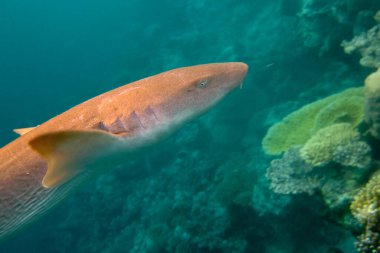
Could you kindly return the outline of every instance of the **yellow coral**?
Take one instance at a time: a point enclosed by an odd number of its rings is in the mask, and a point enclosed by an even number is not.
[[[317,101],[307,105],[285,117],[282,121],[272,126],[268,131],[262,142],[263,149],[268,154],[279,154],[286,151],[292,146],[305,144],[313,134],[322,128],[336,123],[345,122],[350,123],[353,127],[357,126],[363,117],[363,108],[364,101],[362,88],[351,88],[342,92]]]
[[[365,94],[367,95],[379,97],[380,95],[380,67],[377,71],[371,74],[366,78],[365,83]]]
[[[353,129],[351,125],[347,123],[342,123],[329,126],[318,131],[313,137],[308,140],[304,146],[300,149],[300,155],[305,161],[314,166],[320,166],[330,162],[334,160],[335,150],[339,147],[344,147],[348,146],[353,142],[359,140],[359,133]]]
[[[316,116],[314,128],[312,130],[313,134],[314,133],[323,128],[339,122],[349,122],[352,126],[356,126],[362,121],[363,115],[364,101],[363,96],[348,96],[346,97],[342,97],[328,105],[319,112]]]
[[[364,224],[368,224],[369,222],[373,222],[378,221],[380,210],[380,171],[377,171],[371,178],[367,184],[359,191],[355,197],[353,202],[351,204],[350,208],[352,213],[360,222]]]
[[[379,110],[380,104],[380,67],[377,71],[371,74],[366,78],[365,83],[365,87],[364,91],[365,97],[365,121],[369,126],[370,134],[377,139],[380,139],[380,114]]]

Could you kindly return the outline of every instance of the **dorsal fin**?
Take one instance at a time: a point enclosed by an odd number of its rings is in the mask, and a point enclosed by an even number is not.
[[[35,128],[37,127],[27,127],[29,128],[24,128],[14,129],[13,131],[18,134],[21,135],[23,135],[29,132]]]
[[[44,187],[49,188],[58,186],[68,181],[85,170],[86,165],[98,156],[106,148],[118,141],[118,137],[103,131],[95,130],[71,130],[67,131],[59,131],[41,135],[33,139],[29,142],[30,146],[42,156],[46,161],[48,165],[48,169],[43,179],[42,184]]]

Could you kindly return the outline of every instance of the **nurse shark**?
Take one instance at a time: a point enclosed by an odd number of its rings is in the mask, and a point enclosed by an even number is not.
[[[8,238],[43,215],[85,182],[108,169],[121,165],[145,147],[151,147],[192,119],[205,112],[219,101],[234,88],[242,84],[247,71],[247,65],[239,62],[228,62],[199,65],[171,70],[120,87],[100,95],[76,106],[36,127],[14,130],[22,136],[0,149],[0,241]]]

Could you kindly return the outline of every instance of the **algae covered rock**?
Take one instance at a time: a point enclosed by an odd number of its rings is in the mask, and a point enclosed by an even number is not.
[[[355,37],[350,41],[343,41],[341,45],[342,45],[346,54],[350,54],[357,51],[361,54],[360,64],[365,67],[374,68],[380,68],[380,11],[378,11],[373,18],[379,23],[366,32],[359,35]]]
[[[224,173],[223,180],[215,186],[215,196],[217,200],[225,206],[229,206],[233,204],[243,206],[250,206],[252,197],[252,190],[254,186],[255,182],[255,172],[251,170],[244,168],[239,168],[233,169],[229,168],[229,170],[225,170]]]
[[[286,151],[291,147],[304,144],[320,129],[336,123],[347,123],[355,127],[361,122],[363,118],[364,105],[363,88],[350,88],[342,92],[317,101],[307,105],[285,117],[282,121],[272,126],[268,131],[262,142],[263,149],[268,154],[276,155]]]
[[[327,127],[320,130],[308,140],[306,144],[300,149],[300,156],[307,162],[315,166],[322,166],[331,162],[335,162],[345,166],[364,168],[370,164],[371,159],[369,146],[364,142],[360,140],[359,132],[352,128],[352,125],[345,123],[339,123]]]

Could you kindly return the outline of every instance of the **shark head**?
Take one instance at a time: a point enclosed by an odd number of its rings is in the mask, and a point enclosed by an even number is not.
[[[187,122],[205,112],[219,101],[232,90],[242,84],[247,72],[248,67],[245,63],[235,62],[217,63],[178,68],[149,77],[121,87],[110,93],[105,94],[97,106],[102,114],[104,119],[100,125],[100,129],[116,134],[122,135],[126,134],[130,139],[133,135],[142,143],[150,143],[170,134],[172,131],[177,129]]]
[[[43,157],[48,165],[48,169],[42,181],[42,185],[47,188],[58,186],[77,176],[79,182],[90,175],[96,175],[95,171],[108,166],[122,164],[127,152],[136,152],[155,143],[167,136],[185,123],[206,111],[214,105],[233,89],[242,83],[247,71],[247,65],[243,63],[231,62],[200,65],[176,69],[143,79],[101,95],[78,106],[80,113],[87,112],[89,118],[102,119],[100,123],[95,124],[96,129],[83,127],[83,129],[56,130],[46,131],[29,141],[29,145]],[[78,109],[74,108],[66,114],[75,119],[83,120],[78,117]],[[144,155],[147,150],[143,149],[140,154]],[[93,106],[97,109],[94,114]],[[66,121],[60,120],[61,123]]]
[[[242,84],[247,72],[248,67],[245,63],[237,62],[230,62],[226,63],[217,63],[200,65],[175,69],[167,72],[163,73],[163,79],[162,86],[156,87],[160,92],[159,96],[164,96],[158,106],[161,113],[166,118],[176,120],[179,124],[184,123],[205,112],[219,101],[232,90]]]

